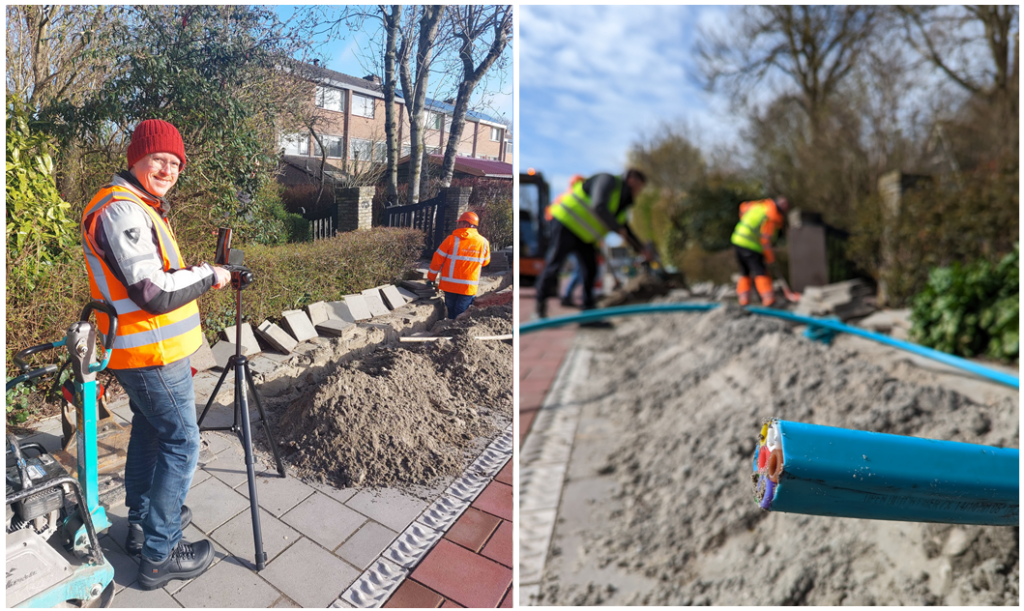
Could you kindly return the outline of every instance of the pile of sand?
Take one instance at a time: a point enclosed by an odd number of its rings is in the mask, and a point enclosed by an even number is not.
[[[621,319],[614,332],[590,338],[586,346],[595,352],[585,399],[621,433],[603,465],[595,465],[594,475],[612,478],[614,497],[593,508],[594,521],[583,536],[587,564],[632,575],[647,585],[614,602],[625,604],[687,605],[886,604],[1019,604],[1018,528],[940,525],[766,513],[755,506],[750,491],[749,460],[762,419],[769,417],[848,428],[1007,447],[1019,447],[1018,400],[1005,394],[981,405],[949,389],[906,382],[848,350],[808,341],[778,320],[744,314],[735,307],[722,307],[705,314],[676,314]],[[542,583],[540,604],[597,604],[613,597],[613,588],[596,576],[586,586],[565,584],[549,572]]]
[[[297,467],[301,476],[339,486],[391,486],[407,484],[428,484],[434,479],[459,473],[468,465],[468,450],[474,446],[474,440],[491,435],[500,427],[507,426],[512,417],[512,347],[504,342],[471,340],[472,336],[511,332],[511,307],[483,309],[460,321],[441,321],[435,325],[432,335],[454,336],[454,340],[382,346],[364,358],[336,365],[319,386],[307,390],[290,404],[278,422],[279,438],[284,442],[286,459]]]

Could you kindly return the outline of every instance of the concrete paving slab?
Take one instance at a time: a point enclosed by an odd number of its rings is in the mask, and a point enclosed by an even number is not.
[[[317,332],[323,335],[345,338],[353,334],[356,328],[355,324],[344,320],[331,318],[324,321],[316,325]]]
[[[300,343],[318,336],[309,318],[306,313],[300,310],[289,310],[282,313],[282,324]]]
[[[223,340],[216,343],[212,348],[213,355],[216,363],[215,367],[222,370],[228,367],[229,359],[236,354],[236,346],[234,343]]]
[[[250,511],[243,511],[213,532],[210,537],[233,555],[243,559],[251,566],[254,556],[254,546],[252,524]],[[301,538],[300,534],[266,511],[261,508],[260,513],[261,533],[264,550],[267,555],[268,561],[273,559],[282,552]]]
[[[306,312],[308,315],[311,323],[315,326],[332,317],[333,310],[324,300],[306,305]]]
[[[398,537],[398,533],[382,525],[372,521],[368,521],[342,545],[334,553],[357,567],[364,570]]]
[[[339,502],[343,503],[345,502],[357,493],[357,490],[352,488],[346,488],[340,489],[327,484],[314,482],[309,485],[318,491],[334,499]]]
[[[290,474],[285,478],[280,477],[275,470],[270,473],[262,473],[258,474],[256,483],[259,506],[275,516],[281,516],[315,493],[315,490]],[[236,490],[248,499],[248,486],[241,486]]]
[[[316,493],[283,516],[283,521],[304,535],[328,549],[334,550],[366,522],[366,517],[322,494]],[[326,515],[331,517],[329,522],[325,520]]]
[[[193,377],[193,385],[199,413],[206,404],[214,390],[220,378],[222,371],[209,371],[200,373]],[[233,395],[233,372],[229,372],[218,393],[220,398],[226,400],[230,400]],[[222,348],[224,351],[230,350],[227,356],[222,359],[225,366],[229,357],[234,354],[234,345]],[[228,344],[225,342],[218,342],[218,345],[222,343]]]
[[[105,559],[110,562],[114,569],[115,595],[124,588],[129,586],[138,579],[138,562],[128,555],[109,535],[100,536],[100,544]]]
[[[201,426],[203,428],[218,428],[232,425],[234,418],[234,408],[233,403],[228,403],[223,399],[213,403],[203,419]],[[201,417],[205,409],[205,402],[197,406],[197,419]],[[233,389],[233,385],[229,385],[230,380],[226,380],[224,385]]]
[[[371,319],[372,315],[364,297],[362,294],[344,295],[344,301],[347,306],[354,321],[365,321]]]
[[[125,588],[116,594],[112,604],[112,608],[126,608],[130,609],[147,608],[182,608],[180,604],[163,589],[148,591],[143,591],[135,581],[130,587]]]
[[[406,300],[396,287],[392,285],[385,285],[378,288],[387,306],[392,310],[396,309],[405,305],[406,304]]]
[[[292,601],[286,596],[282,595],[270,608],[301,608],[300,606]]]
[[[242,354],[248,356],[259,353],[262,351],[257,341],[250,323],[242,323],[241,328]],[[222,333],[222,337],[229,342],[235,342],[237,338],[236,328],[234,325],[226,327]]]
[[[333,301],[328,303],[331,310],[331,317],[353,323],[356,321],[348,305],[345,301]]]
[[[367,305],[373,317],[386,316],[391,312],[384,303],[379,290],[375,288],[362,291],[362,294]]]
[[[204,332],[202,335],[202,345],[190,358],[190,366],[201,372],[213,368],[216,364],[209,342]]]
[[[404,287],[400,286],[396,288],[400,295],[405,299],[406,303],[410,303],[420,298],[418,295],[412,291]]]
[[[203,482],[212,477],[209,473],[201,469],[197,469],[194,474],[190,487],[190,490],[194,488],[199,484]]]
[[[363,490],[347,501],[346,505],[368,516],[388,527],[399,532],[403,530],[428,506],[428,502],[405,494],[399,491],[391,489],[381,489],[379,490]]]
[[[269,564],[260,575],[269,582],[303,607],[327,607],[360,576],[360,571],[306,539],[302,539]]]
[[[244,453],[240,443],[238,453],[226,452],[216,456],[211,462],[203,465],[203,469],[222,482],[234,489],[247,483],[247,472],[244,460]],[[257,460],[255,467],[256,476],[261,472],[268,468]]]
[[[275,379],[284,371],[289,369],[288,363],[279,359],[268,358],[271,356],[284,356],[267,352],[254,356],[249,362],[249,368],[257,384]],[[296,348],[299,345],[295,343]]]
[[[235,558],[228,558],[209,569],[178,592],[174,597],[188,608],[223,608],[230,607],[253,608],[266,608],[279,597],[280,593]]]
[[[191,489],[186,502],[193,511],[193,524],[205,532],[211,532],[241,512],[249,510],[249,502],[244,497],[233,490],[226,484],[213,476]]]
[[[290,335],[277,325],[268,320],[266,320],[258,326],[255,332],[276,350],[282,353],[287,354],[291,352],[298,343],[295,338]]]
[[[233,435],[225,433],[210,431],[205,431],[201,433],[202,440],[207,444],[210,455],[216,455],[226,450],[239,448],[240,444],[237,438]]]
[[[122,551],[127,536],[128,526],[127,516],[128,514],[128,509],[123,503],[106,509],[105,510],[111,525],[103,536],[109,537]]]

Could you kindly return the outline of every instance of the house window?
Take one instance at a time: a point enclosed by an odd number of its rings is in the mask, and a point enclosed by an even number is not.
[[[506,156],[512,155],[513,153],[513,143],[509,142],[506,145],[505,150]]]
[[[352,114],[359,116],[370,118],[374,118],[375,102],[374,98],[357,94],[352,94]]]
[[[339,112],[344,111],[344,96],[342,90],[328,87],[316,86],[316,103],[317,107]]]
[[[499,128],[491,127],[490,130],[490,141],[500,141],[501,131]]]
[[[309,156],[309,135],[305,133],[296,133],[294,134],[285,134],[280,137],[279,143],[279,147],[284,150],[285,155]]]
[[[383,162],[386,158],[386,143],[381,142],[377,143],[370,140],[351,138],[350,145],[349,159],[364,161],[371,159],[376,162]]]
[[[442,123],[444,116],[443,114],[434,112],[429,112],[426,122],[426,127],[429,129],[440,130],[442,127]]]
[[[402,144],[401,152],[402,151],[400,156],[403,157],[407,156],[411,154],[411,143],[407,142]]]
[[[321,138],[327,150],[327,157],[339,158],[343,157],[342,153],[343,139],[337,136],[323,135]],[[315,156],[321,156],[322,154],[320,145],[314,140],[314,144]]]

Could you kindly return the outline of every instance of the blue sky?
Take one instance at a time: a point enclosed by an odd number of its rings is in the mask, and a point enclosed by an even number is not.
[[[698,84],[694,48],[699,26],[721,30],[734,7],[708,6],[521,6],[520,11],[520,76],[518,140],[520,168],[532,167],[544,173],[557,193],[574,173],[587,175],[604,171],[616,173],[623,171],[630,145],[664,121],[685,124],[698,144],[737,143],[742,125],[739,117],[730,112],[728,99],[705,92]]]
[[[324,36],[318,42],[322,43],[320,49],[327,68],[361,78],[375,71],[373,63],[368,56],[371,51],[379,55],[383,47],[384,35],[379,20],[368,19],[361,30],[344,31],[344,35],[328,40]],[[503,73],[496,68],[492,69],[478,85],[474,94],[472,109],[482,112],[503,121],[513,119],[513,76],[510,58],[508,67]],[[458,85],[454,79],[432,74],[430,91],[427,96],[442,99],[448,95],[454,96],[454,87]],[[277,13],[283,18],[291,17],[296,6],[276,6]],[[504,54],[511,58],[514,52],[515,40],[511,40]],[[378,76],[383,77],[383,69],[379,68]]]

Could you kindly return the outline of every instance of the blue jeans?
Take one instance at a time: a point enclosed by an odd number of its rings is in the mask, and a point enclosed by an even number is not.
[[[158,562],[166,558],[181,540],[180,512],[191,484],[199,456],[200,436],[197,420],[194,390],[189,357],[171,364],[152,368],[111,370],[127,393],[133,415],[125,475],[126,501],[129,523],[141,524],[145,537],[145,544],[142,553],[148,559]]]
[[[460,314],[468,309],[475,299],[475,295],[463,295],[449,292],[445,292],[445,303],[447,311],[447,318],[454,319]]]

